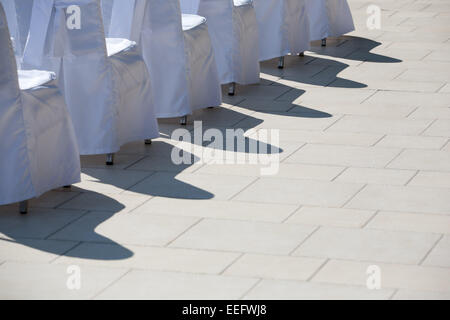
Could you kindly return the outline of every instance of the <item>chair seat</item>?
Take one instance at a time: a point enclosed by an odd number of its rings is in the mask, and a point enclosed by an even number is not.
[[[55,79],[56,77],[55,73],[46,71],[34,70],[18,70],[18,74],[19,86],[21,90],[26,90],[38,87],[43,85]]]
[[[253,0],[233,0],[234,4],[235,7],[251,5],[253,2]]]
[[[198,15],[186,14],[182,14],[182,25],[183,31],[185,31],[193,29],[205,23],[206,23],[206,18],[203,17]]]
[[[112,56],[131,48],[135,46],[136,42],[121,38],[106,38],[106,44],[108,57]]]

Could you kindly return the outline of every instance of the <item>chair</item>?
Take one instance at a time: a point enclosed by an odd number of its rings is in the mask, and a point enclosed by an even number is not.
[[[235,91],[235,82],[244,85],[259,83],[260,79],[258,32],[258,24],[256,19],[256,15],[252,0],[181,0],[181,9],[183,13],[192,14],[197,14],[206,18],[215,54],[221,84],[230,84],[228,95],[234,95]]]
[[[287,53],[304,55],[302,53],[310,48],[309,23],[306,11],[305,0],[254,0],[259,29],[260,61],[268,60],[279,57],[279,67],[281,70],[284,66],[284,57]]]
[[[152,84],[155,95],[156,117],[161,118],[181,117],[180,124],[185,125],[187,121],[187,115],[198,109],[221,105],[221,89],[213,51],[205,18],[195,15],[181,15],[179,0],[114,0],[111,12],[109,31],[109,36],[120,37],[129,37],[140,45],[152,79]],[[111,7],[111,0],[103,0],[104,6]]]
[[[29,30],[33,0],[0,0],[0,3],[2,3],[5,11],[12,40],[18,66],[20,68],[21,59],[27,38]]]
[[[114,154],[125,143],[138,140],[148,140],[159,136],[158,127],[153,107],[149,74],[144,61],[134,42],[127,39],[105,38],[103,27],[100,0],[40,0],[34,2],[29,39],[25,48],[24,65],[49,68],[60,76],[60,86],[63,91],[74,125],[81,155],[107,154],[106,165],[113,165]],[[68,28],[66,24],[74,19],[79,19],[80,28]],[[73,8],[73,4],[79,8],[78,14]]]
[[[322,46],[326,46],[326,41],[327,37],[338,37],[346,33],[354,31],[355,29],[351,12],[347,2],[347,0],[306,0],[307,10],[310,23],[310,33],[311,41],[322,40]]]
[[[80,160],[74,130],[64,100],[59,91],[55,82],[55,74],[47,71],[33,70],[17,70],[17,68],[4,9],[0,3],[0,155],[0,205],[21,202],[21,213],[27,213],[27,200],[38,196],[52,189],[63,186],[67,186],[80,181]]]

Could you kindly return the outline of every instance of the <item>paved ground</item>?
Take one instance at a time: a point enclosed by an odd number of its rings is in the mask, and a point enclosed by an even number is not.
[[[141,142],[125,146],[118,155],[114,169],[103,166],[104,157],[83,158],[83,181],[70,191],[59,190],[48,193],[33,203],[29,216],[19,216],[16,206],[0,207],[0,298],[176,298],[277,299],[330,298],[383,299],[450,298],[450,0],[349,0],[359,29],[351,35],[330,42],[326,49],[316,46],[304,58],[289,57],[284,71],[277,70],[275,61],[263,63],[262,85],[238,88],[238,95],[232,99],[225,97],[224,108],[202,111],[195,116],[204,122],[202,127],[260,129],[280,129],[280,141],[273,146],[281,161],[279,174],[261,177],[258,165],[176,165],[170,161],[173,143],[168,137],[177,124],[166,122],[161,127],[165,136],[147,147]],[[366,26],[366,8],[371,3],[382,6],[382,29],[370,31]],[[80,266],[81,289],[69,290],[78,271],[67,266]],[[192,151],[195,156],[212,149],[199,147]],[[380,290],[369,290],[376,283],[380,274]]]

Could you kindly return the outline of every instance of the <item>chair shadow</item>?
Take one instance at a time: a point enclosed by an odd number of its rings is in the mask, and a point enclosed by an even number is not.
[[[108,206],[115,209],[111,211],[102,211],[102,215],[89,216],[90,212],[84,215],[88,220],[83,225],[82,235],[78,234],[77,239],[70,239],[70,237],[63,239],[54,238],[50,237],[64,228],[71,228],[71,224],[76,222],[77,219],[83,215],[77,216],[66,223],[55,232],[55,230],[39,231],[43,229],[42,223],[51,224],[61,224],[61,213],[55,212],[51,209],[34,205],[32,199],[28,215],[20,215],[18,212],[18,207],[14,205],[5,206],[0,208],[0,241],[3,241],[22,245],[27,247],[59,256],[97,260],[123,260],[131,257],[135,254],[127,248],[111,239],[96,232],[95,229],[101,224],[126,207],[123,204],[105,195],[94,192],[89,192],[105,202]],[[90,251],[86,250],[77,250],[77,245],[64,252],[57,244],[50,242],[54,240],[79,242],[80,237],[96,243],[114,245],[114,250],[107,251],[95,249]],[[5,235],[7,238],[1,236],[1,234]],[[62,190],[57,192],[66,192]]]
[[[263,62],[261,69],[263,73],[276,77],[280,77],[284,81],[289,81],[294,83],[292,84],[301,88],[301,84],[320,87],[351,88],[367,88],[366,84],[337,76],[338,74],[348,68],[348,64],[335,60],[319,57],[308,56],[306,52],[305,57],[291,56],[285,57],[285,65],[284,69],[278,69],[276,65],[276,59]]]
[[[318,42],[314,42],[310,50],[315,53],[337,58],[343,58],[349,60],[378,63],[401,63],[403,60],[383,55],[370,52],[383,43],[366,38],[353,36],[343,36],[341,37],[332,39],[329,42],[331,46],[322,47]],[[347,50],[343,50],[347,45],[350,46],[350,52]],[[333,40],[338,42],[333,47]]]

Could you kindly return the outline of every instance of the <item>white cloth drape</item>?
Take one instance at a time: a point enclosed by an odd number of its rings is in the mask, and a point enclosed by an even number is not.
[[[283,56],[289,53],[296,54],[310,49],[309,23],[305,4],[305,0],[253,0],[256,12],[259,29],[259,35],[260,59],[261,61]]]
[[[114,153],[125,143],[132,141],[155,138],[159,136],[150,89],[150,82],[146,66],[134,43],[125,39],[105,39],[100,4],[99,0],[40,0],[34,2],[29,38],[24,55],[24,64],[29,66],[49,68],[60,76],[60,86],[63,90],[75,128],[81,154],[95,154]],[[70,5],[76,5],[80,7],[81,29],[67,29],[66,24],[66,8]]]
[[[74,132],[67,109],[54,80],[54,73],[34,70],[30,71],[22,71],[18,74],[6,21],[6,17],[3,8],[0,3],[0,175],[0,205],[12,203],[30,199],[36,197],[49,190],[66,185],[70,185],[80,181],[80,165],[77,144]]]
[[[157,117],[162,118],[183,116],[191,113],[197,109],[221,105],[221,90],[213,51],[206,23],[201,17],[182,15],[179,0],[104,0],[104,11],[107,11],[113,1],[109,26],[109,36],[120,37],[128,37],[139,43],[145,60],[147,64],[152,82]]]
[[[259,64],[258,29],[258,24],[256,19],[256,15],[252,0],[181,0],[181,8],[183,13],[197,14],[206,17],[213,46],[221,83],[224,84],[234,82],[245,85],[259,82],[259,75],[260,71]]]
[[[352,16],[347,0],[306,0],[308,14],[310,25],[310,31],[311,41],[320,40],[329,37],[337,37],[355,30]]]

